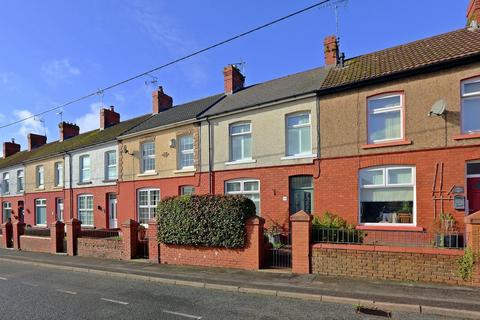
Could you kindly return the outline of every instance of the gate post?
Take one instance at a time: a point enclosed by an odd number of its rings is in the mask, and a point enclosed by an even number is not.
[[[138,233],[139,223],[133,220],[129,219],[121,225],[123,243],[122,260],[128,260],[132,259],[136,257],[138,240]]]
[[[480,253],[480,211],[478,211],[464,218],[464,220],[466,229],[466,233],[467,241],[466,243],[469,248],[471,248],[474,253]]]
[[[291,225],[292,251],[292,273],[306,274],[310,273],[310,266],[311,232],[311,224],[312,216],[303,211],[299,211],[290,217]]]
[[[8,248],[12,246],[11,245],[10,241],[12,237],[12,225],[10,221],[10,220],[2,224],[2,244],[4,248]]]
[[[149,219],[148,225],[147,234],[149,250],[149,261],[152,263],[160,263],[160,255],[158,237],[158,224],[155,218],[154,218],[150,220]]]
[[[20,236],[24,234],[25,223],[23,223],[18,220],[17,220],[13,223],[12,227],[13,243],[13,248],[17,250],[20,250],[21,248],[20,240]]]
[[[63,242],[65,231],[65,225],[63,222],[59,221],[54,221],[50,226],[50,243],[51,253],[54,254],[58,253],[63,251]]]
[[[77,239],[81,230],[81,223],[78,219],[74,218],[69,221],[66,222],[67,228],[67,255],[72,256],[76,255],[77,253],[77,243],[78,245]]]

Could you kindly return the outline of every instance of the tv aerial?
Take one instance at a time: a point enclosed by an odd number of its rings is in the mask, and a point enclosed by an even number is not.
[[[149,80],[145,80],[144,84],[147,86],[151,86],[156,87],[158,82],[158,78],[157,77],[147,73],[146,76],[150,77],[150,79]]]

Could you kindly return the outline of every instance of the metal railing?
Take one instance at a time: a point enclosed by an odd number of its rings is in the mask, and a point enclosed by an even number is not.
[[[287,268],[287,269],[292,267],[292,258],[291,239],[291,235],[288,231],[284,232],[286,231],[274,234],[267,234],[268,239],[267,248],[267,258],[265,262],[265,267],[270,268]]]
[[[326,229],[313,227],[312,230],[312,243],[319,243],[349,244],[366,245],[384,246],[407,247],[438,248],[459,249],[465,248],[466,238],[464,233],[454,232],[445,233],[423,232],[395,231],[367,230],[345,229]]]
[[[78,237],[83,238],[120,238],[120,234],[119,230],[99,229],[81,229],[80,233],[79,233]]]
[[[27,236],[46,237],[50,237],[50,229],[48,228],[40,228],[34,227],[36,228],[25,228],[23,234],[23,235]]]

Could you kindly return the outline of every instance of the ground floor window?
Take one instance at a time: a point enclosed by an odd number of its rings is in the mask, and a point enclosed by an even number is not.
[[[190,195],[195,194],[195,187],[191,186],[181,186],[180,189],[180,194],[183,195]]]
[[[259,180],[235,180],[231,181],[227,181],[225,184],[225,194],[236,195],[242,195],[250,199],[255,203],[256,209],[256,213],[259,214],[260,210],[260,184]]]
[[[94,224],[93,211],[93,195],[81,195],[79,196],[78,197],[78,219],[82,222],[82,226],[93,226]]]
[[[64,203],[63,198],[56,198],[56,220],[59,221],[64,221]]]
[[[414,167],[410,167],[391,166],[389,167],[378,167],[365,169],[360,171],[359,178],[360,192],[359,190],[360,206],[360,223],[367,224],[414,224],[416,207],[415,202],[415,171]]]
[[[295,176],[290,178],[290,213],[294,214],[301,211],[311,214],[313,210],[313,176]]]
[[[137,199],[138,207],[138,222],[142,224],[147,224],[150,219],[154,218],[158,203],[160,202],[160,189],[142,189],[138,191]]]
[[[47,224],[46,204],[46,199],[36,199],[35,202],[35,221],[36,225],[40,225],[43,226]]]
[[[12,207],[11,202],[3,202],[2,211],[2,222],[4,223],[8,221],[8,219],[11,219]]]

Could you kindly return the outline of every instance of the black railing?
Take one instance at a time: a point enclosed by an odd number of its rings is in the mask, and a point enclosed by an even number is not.
[[[292,268],[292,257],[291,240],[291,236],[289,232],[280,232],[278,233],[267,233],[268,243],[266,244],[268,256],[265,262],[267,268],[286,268]]]
[[[79,236],[81,238],[120,238],[120,235],[119,230],[98,229],[97,229],[81,229]]]
[[[24,233],[25,236],[48,237],[50,237],[50,229],[46,228],[25,228]]]
[[[456,232],[441,233],[427,232],[393,231],[369,230],[345,229],[327,229],[314,227],[312,230],[312,243],[319,243],[352,244],[383,246],[408,247],[438,248],[461,249],[465,248],[465,234]]]

